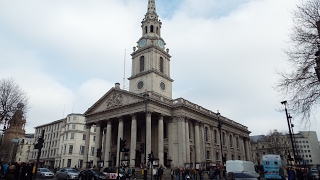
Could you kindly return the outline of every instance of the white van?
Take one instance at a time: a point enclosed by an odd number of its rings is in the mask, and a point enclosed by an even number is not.
[[[260,174],[256,172],[254,163],[249,161],[237,160],[230,160],[226,161],[226,172],[243,172],[251,174],[258,179],[260,179]]]

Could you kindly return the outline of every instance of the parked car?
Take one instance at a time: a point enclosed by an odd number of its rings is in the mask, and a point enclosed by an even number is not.
[[[78,179],[81,180],[106,180],[106,175],[103,173],[98,171],[98,170],[91,169],[88,169],[80,171],[79,176],[78,174]]]
[[[44,168],[39,168],[38,167],[36,176],[42,178],[52,178],[54,177],[54,173],[49,170],[50,169]]]
[[[228,178],[235,180],[255,180],[259,179],[250,173],[242,172],[229,172],[227,175],[227,179],[230,179]]]
[[[66,180],[74,179],[78,179],[78,174],[81,172],[71,168],[62,168],[58,171],[57,171],[55,175],[56,179],[68,179]]]

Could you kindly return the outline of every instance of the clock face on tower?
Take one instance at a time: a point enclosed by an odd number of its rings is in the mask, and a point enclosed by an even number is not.
[[[164,46],[163,42],[161,41],[163,40],[158,40],[158,44],[160,48],[163,48]]]
[[[146,44],[146,39],[141,39],[139,43],[139,45],[140,47],[144,47]]]

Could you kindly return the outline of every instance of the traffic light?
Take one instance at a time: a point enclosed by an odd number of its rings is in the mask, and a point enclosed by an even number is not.
[[[152,159],[151,154],[148,154],[148,161],[151,161]]]
[[[97,148],[97,152],[96,157],[101,158],[101,148]]]
[[[120,138],[120,152],[127,152],[130,150],[126,148],[126,140]]]
[[[44,139],[41,137],[38,138],[38,143],[36,144],[34,144],[34,149],[41,149],[43,147]],[[23,142],[24,142],[24,141],[23,140]]]
[[[141,154],[144,154],[145,146],[144,142],[143,144],[142,142],[140,145],[140,150]]]

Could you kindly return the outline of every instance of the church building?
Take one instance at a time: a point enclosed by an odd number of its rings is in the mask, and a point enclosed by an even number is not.
[[[101,158],[96,157],[93,163],[104,162],[104,166],[117,166],[121,163],[133,167],[139,167],[141,163],[146,163],[149,153],[157,160],[153,163],[167,167],[184,166],[198,167],[203,165],[222,164],[222,159],[227,160],[235,159],[250,160],[250,132],[247,127],[234,121],[222,116],[217,112],[213,112],[184,98],[172,99],[172,86],[173,80],[170,75],[170,65],[171,57],[165,41],[161,35],[162,24],[156,12],[155,0],[148,0],[147,12],[141,23],[141,36],[137,42],[137,46],[133,48],[132,57],[132,70],[131,75],[128,79],[130,83],[129,91],[120,88],[119,82],[104,95],[85,112],[86,122],[86,137],[89,137],[91,126],[96,125],[95,149],[101,149]],[[86,138],[83,161],[88,162],[87,156],[91,139]],[[120,152],[120,139],[124,139],[129,152]]]

